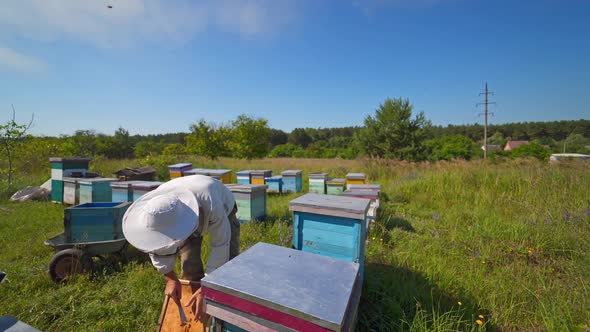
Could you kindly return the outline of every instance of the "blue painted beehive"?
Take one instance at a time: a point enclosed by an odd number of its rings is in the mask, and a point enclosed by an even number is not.
[[[284,193],[295,192],[302,192],[302,170],[287,170],[282,172],[283,182],[283,186],[282,190]]]
[[[269,177],[265,179],[266,183],[268,186],[267,192],[270,193],[282,193],[283,185],[283,180],[282,176],[272,176],[274,177]]]
[[[244,185],[237,184],[235,185],[227,185],[228,189],[233,192],[238,210],[236,215],[239,222],[246,222],[254,220],[263,220],[266,218],[267,204],[267,199],[266,195],[267,185],[244,184]]]
[[[134,183],[131,185],[133,193],[133,198],[134,202],[136,200],[146,193],[151,191],[159,187],[163,182],[155,181],[141,181],[137,183]]]
[[[237,184],[251,184],[251,174],[252,170],[244,170],[236,172],[237,180]]]
[[[112,192],[110,184],[118,180],[114,178],[83,178],[78,181],[79,185],[79,203],[82,204],[86,203],[105,202],[111,202],[112,196]]]
[[[124,238],[122,230],[122,218],[131,202],[104,202],[102,203],[87,203],[68,208],[64,210],[64,229],[66,238],[68,242],[88,242],[114,240]]]
[[[143,183],[146,181],[132,180],[134,181],[127,181],[113,182],[110,184],[112,192],[112,202],[134,202],[133,189],[132,185],[135,184]]]
[[[293,248],[358,263],[361,269],[361,277],[363,276],[365,257],[366,221],[370,200],[360,198],[309,193],[293,200],[289,203],[289,209],[294,212],[293,231]]]
[[[333,179],[330,179],[326,181],[326,193],[332,195],[339,195],[343,192],[345,185],[345,179],[337,178]]]

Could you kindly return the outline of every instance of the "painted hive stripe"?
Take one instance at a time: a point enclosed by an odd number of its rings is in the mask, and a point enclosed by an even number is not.
[[[202,295],[206,298],[225,305],[242,311],[280,324],[299,331],[323,332],[332,331],[324,327],[319,326],[301,318],[293,316],[287,314],[241,298],[231,295],[206,287],[202,287]]]

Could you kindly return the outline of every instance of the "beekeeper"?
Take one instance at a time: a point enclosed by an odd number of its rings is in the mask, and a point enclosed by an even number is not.
[[[201,247],[203,235],[209,232],[211,248],[206,272],[210,273],[239,254],[239,241],[240,225],[236,217],[237,208],[232,192],[218,180],[202,175],[192,175],[171,180],[136,200],[128,209],[123,218],[123,232],[128,242],[141,251],[148,253],[154,267],[163,274],[166,282],[165,293],[176,301],[181,300],[181,285],[174,270],[177,254],[180,258],[182,271],[180,278],[190,280],[200,280],[205,274],[201,257]],[[202,300],[199,289],[186,304],[187,306],[196,301],[199,314],[201,310]]]

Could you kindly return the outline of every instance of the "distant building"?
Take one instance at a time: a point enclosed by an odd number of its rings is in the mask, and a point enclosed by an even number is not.
[[[502,150],[502,146],[500,145],[496,145],[488,144],[487,147],[487,151],[500,151]],[[485,146],[482,145],[481,148],[481,150],[485,150]]]
[[[522,145],[529,144],[529,141],[523,140],[518,140],[514,141],[508,141],[505,146],[504,149],[506,151],[510,151]]]

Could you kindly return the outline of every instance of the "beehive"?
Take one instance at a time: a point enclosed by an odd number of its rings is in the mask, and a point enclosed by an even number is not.
[[[328,173],[310,173],[309,176],[309,192],[311,193],[326,194],[326,181],[328,177]]]
[[[190,175],[204,175],[212,177],[220,181],[225,184],[227,184],[231,183],[231,173],[232,171],[228,169],[204,169],[196,168],[198,169],[194,169],[183,172],[185,176]]]
[[[140,181],[142,182],[134,183],[131,185],[133,193],[133,198],[134,202],[136,200],[146,193],[151,191],[159,187],[163,182],[155,181]]]
[[[343,192],[345,185],[345,179],[337,178],[333,179],[330,179],[326,181],[326,193],[332,195],[339,195]]]
[[[68,208],[64,210],[64,228],[66,239],[70,242],[88,242],[114,240],[124,238],[122,230],[122,218],[131,203],[127,202],[120,203],[118,202],[105,202],[101,203],[87,203]]]
[[[293,248],[318,254],[345,260],[351,262],[360,263],[361,280],[363,276],[365,256],[366,223],[370,200],[360,198],[309,193],[293,200],[289,203],[289,209],[294,213],[293,230]]]
[[[111,178],[82,178],[78,180],[79,186],[79,204],[98,202],[111,202],[112,198],[112,192],[111,188],[110,183],[118,181],[117,179]]]
[[[63,177],[70,177],[74,176],[81,177],[85,175],[88,171],[90,159],[88,158],[63,158],[53,157],[48,159],[51,165],[51,176],[52,184],[51,201],[58,203],[63,203],[64,188]]]
[[[112,197],[112,202],[134,202],[133,189],[132,185],[146,182],[144,181],[134,180],[136,181],[127,181],[113,182],[111,183]]]
[[[63,177],[63,203],[71,205],[75,205],[79,204],[79,182],[80,178]]]
[[[201,280],[206,313],[213,317],[215,329],[223,323],[223,331],[323,331],[354,331],[362,285],[359,273],[359,264],[264,243],[257,243],[249,249],[211,273]]]
[[[367,230],[370,223],[377,221],[377,215],[379,207],[379,191],[375,190],[352,190],[348,189],[350,190],[345,190],[341,195],[349,197],[354,197],[368,199],[371,201],[369,208],[367,212]]]
[[[281,173],[283,180],[283,186],[282,190],[284,193],[295,192],[302,192],[302,170],[286,170]]]
[[[282,193],[283,187],[283,180],[282,176],[273,176],[265,179],[266,183],[268,187],[267,192],[270,193]]]
[[[236,172],[237,182],[237,184],[251,184],[251,174],[252,170],[244,170]]]
[[[260,185],[261,184],[266,184],[266,180],[265,179],[272,176],[272,171],[270,170],[252,170],[251,173],[251,183]]]
[[[346,182],[347,188],[348,190],[348,186],[354,184],[365,184],[366,180],[366,175],[363,173],[348,173],[346,176]]]
[[[190,163],[177,163],[179,164],[169,165],[168,167],[170,175],[170,179],[179,178],[177,177],[182,177],[184,172],[192,169],[192,164]]]
[[[234,195],[234,196],[238,210],[236,215],[238,220],[241,222],[247,222],[253,220],[264,220],[266,217],[266,209],[267,199],[266,195],[267,185],[244,184],[244,185],[236,184],[238,185],[229,185],[227,186]]]

